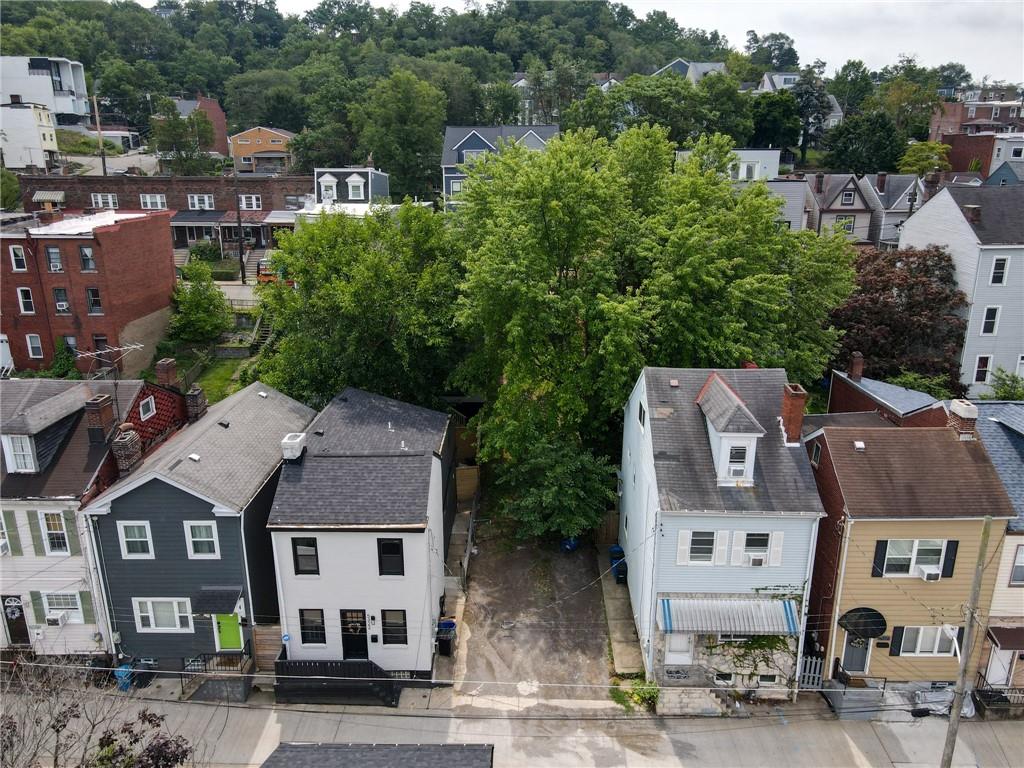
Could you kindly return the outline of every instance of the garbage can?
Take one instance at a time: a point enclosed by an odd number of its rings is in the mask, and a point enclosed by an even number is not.
[[[561,540],[560,545],[562,551],[568,553],[575,552],[579,546],[579,539],[576,537],[566,537]]]
[[[617,584],[625,584],[627,581],[628,565],[625,559],[622,559],[615,562],[612,569],[615,580]]]
[[[448,657],[453,656],[457,643],[457,630],[455,620],[443,619],[438,622],[437,641],[439,654]]]
[[[155,677],[158,666],[156,659],[147,658],[138,661],[135,668],[134,682],[135,688],[145,688],[152,684]]]
[[[97,687],[102,687],[108,685],[111,681],[113,674],[111,669],[113,664],[113,657],[109,654],[101,654],[90,657],[88,665],[91,670],[91,680],[93,685]]]
[[[616,544],[609,547],[609,551],[610,565],[614,568],[617,562],[624,559],[624,551],[622,547]]]
[[[114,675],[117,682],[117,687],[119,691],[127,692],[131,689],[134,675],[134,669],[132,664],[127,663],[118,666],[114,671]]]

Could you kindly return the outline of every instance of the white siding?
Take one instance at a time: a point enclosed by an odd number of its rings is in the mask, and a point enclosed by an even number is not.
[[[996,580],[989,616],[993,617],[1015,618],[1024,620],[1024,586],[1009,587],[1010,572],[1018,547],[1024,545],[1024,535],[1008,535],[1003,540]]]

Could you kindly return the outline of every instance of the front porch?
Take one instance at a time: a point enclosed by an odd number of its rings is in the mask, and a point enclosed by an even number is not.
[[[242,703],[247,700],[252,687],[252,674],[254,667],[251,641],[246,640],[242,650],[222,650],[210,653],[202,653],[195,657],[184,660],[181,676],[181,700]]]

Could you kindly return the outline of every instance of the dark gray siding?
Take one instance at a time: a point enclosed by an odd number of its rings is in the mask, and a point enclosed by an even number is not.
[[[389,179],[389,174],[377,171],[371,171],[371,180],[370,193],[372,200],[377,201],[390,202]]]
[[[273,624],[279,622],[279,612],[274,559],[270,534],[266,527],[281,472],[280,466],[245,510],[243,518],[245,542],[249,568],[249,582],[248,586],[251,590],[252,618],[255,624]]]
[[[203,587],[242,587],[245,592],[245,583],[239,518],[235,517],[213,517],[211,504],[158,480],[153,480],[112,502],[110,514],[98,516],[98,533],[107,592],[115,631],[121,634],[120,650],[127,655],[160,659],[160,669],[178,669],[184,659],[216,650],[212,617],[193,614],[193,633],[140,633],[136,631],[132,598],[191,598],[193,603]],[[220,559],[187,559],[184,520],[213,520],[217,523]],[[149,521],[155,559],[122,559],[116,523],[128,520]],[[243,627],[245,640],[250,639],[250,629]],[[250,602],[245,594],[247,610]]]

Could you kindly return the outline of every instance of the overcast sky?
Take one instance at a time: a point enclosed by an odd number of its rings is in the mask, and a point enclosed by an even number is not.
[[[1024,2],[1020,0],[732,0],[624,0],[639,17],[656,8],[668,10],[682,26],[720,30],[734,47],[742,47],[747,29],[754,29],[762,34],[779,30],[794,38],[802,63],[821,58],[827,62],[829,74],[848,59],[859,58],[872,70],[894,62],[900,53],[916,54],[923,65],[932,66],[951,61],[964,63],[977,80],[986,75],[990,78],[1024,83]],[[301,14],[318,4],[319,0],[276,0],[281,12]],[[410,0],[371,0],[375,6],[407,8]],[[426,0],[439,8],[447,6],[462,10],[463,0]]]

